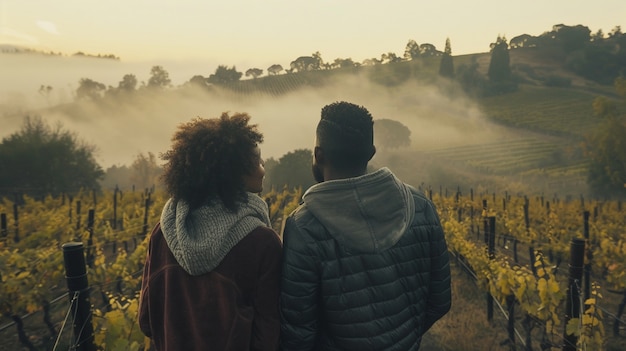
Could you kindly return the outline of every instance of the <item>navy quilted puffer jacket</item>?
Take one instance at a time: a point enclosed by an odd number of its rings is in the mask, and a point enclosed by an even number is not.
[[[284,243],[281,294],[281,346],[285,350],[418,350],[423,334],[439,319],[449,311],[451,303],[449,258],[442,228],[433,204],[419,192],[398,180],[386,167],[361,177],[323,182],[313,186],[303,195],[303,203],[287,219],[283,236]]]

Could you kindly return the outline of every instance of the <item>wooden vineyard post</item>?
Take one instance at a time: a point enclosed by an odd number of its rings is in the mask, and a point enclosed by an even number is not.
[[[484,198],[482,202],[483,210],[483,230],[484,240],[485,244],[488,244],[488,220],[486,216],[487,210],[487,200],[485,199]]]
[[[580,284],[583,274],[584,255],[585,245],[585,240],[577,238],[579,239],[572,239],[570,246],[570,255],[569,270],[568,287],[566,297],[566,308],[564,322],[564,344],[562,350],[565,351],[577,351],[577,339],[576,335],[571,335],[567,334],[567,328],[568,322],[572,319],[580,317]]]
[[[589,236],[589,223],[590,211],[584,211],[583,214],[584,230],[583,234],[586,242],[586,251],[587,261],[584,265],[584,269],[583,272],[584,276],[583,281],[584,301],[590,298],[590,288],[591,270],[592,250],[590,245]]]
[[[148,229],[148,215],[150,203],[150,193],[148,193],[148,195],[145,200],[144,213],[144,217],[142,233],[144,237],[147,235]]]
[[[524,196],[524,203],[523,207],[524,217],[525,226],[527,235],[530,236],[530,230],[529,207],[529,200],[527,196]],[[535,256],[534,243],[534,239],[529,240],[530,244],[528,248],[530,265],[531,270],[536,277],[537,273],[535,265]]]
[[[78,200],[76,202],[76,229],[79,230],[80,228],[81,222],[80,218],[81,220],[80,214],[81,216],[81,202],[82,201]]]
[[[68,212],[69,218],[69,222],[71,225],[72,221],[72,209],[73,197],[71,196],[69,196],[68,208],[69,214]]]
[[[495,259],[495,222],[496,218],[493,216],[489,216],[491,217],[486,218],[487,227],[488,231],[488,256],[490,260]],[[487,308],[488,320],[491,321],[493,317],[493,296],[487,291]]]
[[[462,216],[463,210],[460,203],[461,194],[460,187],[457,187],[457,191],[455,197],[455,201],[457,208],[457,220],[459,223],[462,222]]]
[[[95,249],[93,246],[94,221],[95,213],[95,209],[90,209],[88,213],[88,221],[87,228],[89,236],[88,239],[87,258],[86,256],[87,265],[91,268],[93,268],[95,257]]]
[[[62,245],[67,284],[70,300],[70,312],[73,317],[73,322],[74,338],[73,342],[75,350],[82,351],[96,351],[93,341],[94,333],[91,315],[91,307],[89,299],[89,290],[86,269],[83,242],[70,242]]]
[[[16,243],[19,242],[19,214],[17,202],[13,204],[14,224],[14,240]]]
[[[495,228],[496,218],[495,216],[491,216],[487,218],[488,220],[488,227],[489,231],[488,236],[488,247],[489,259],[494,259],[495,257]]]
[[[112,227],[113,229],[117,229],[117,199],[118,189],[117,184],[113,195],[113,223]]]
[[[515,346],[515,313],[514,315],[515,307],[515,295],[510,295],[506,296],[506,301],[508,318],[507,321],[507,332],[510,344]],[[511,348],[514,350],[516,347]]]
[[[623,313],[626,306],[626,292],[624,292],[622,296],[622,300],[618,306],[618,310],[616,315],[615,318],[613,326],[613,333],[614,337],[619,335],[620,323],[620,319]]]
[[[1,213],[3,214],[0,214],[0,237],[2,238],[6,238],[8,234],[7,225],[7,218],[5,213]]]
[[[474,205],[471,201],[470,204],[470,231],[473,237],[474,231]]]

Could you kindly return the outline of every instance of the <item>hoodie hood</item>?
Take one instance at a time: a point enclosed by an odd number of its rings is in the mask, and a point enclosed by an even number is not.
[[[328,181],[317,184],[308,189],[303,196],[303,202],[311,212],[340,244],[348,249],[360,252],[379,252],[395,245],[410,225],[415,214],[415,205],[412,193],[412,188],[402,182],[387,168],[382,168],[377,171],[359,177]]]
[[[221,201],[216,201],[191,211],[186,201],[169,199],[163,209],[160,221],[162,232],[167,243],[176,260],[186,272],[192,275],[199,275],[209,272],[215,268],[238,242],[259,226],[271,226],[266,202],[255,194],[247,193],[247,202],[240,204],[238,211],[234,213],[226,209]]]

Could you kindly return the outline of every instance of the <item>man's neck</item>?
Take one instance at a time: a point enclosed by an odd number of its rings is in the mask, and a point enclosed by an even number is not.
[[[328,169],[328,168],[324,170],[324,181],[337,180],[351,178],[358,177],[366,174],[366,169],[352,170],[349,171],[345,170],[341,170],[341,171],[333,169]]]

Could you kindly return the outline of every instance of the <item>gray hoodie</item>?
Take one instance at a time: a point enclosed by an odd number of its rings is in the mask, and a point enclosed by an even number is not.
[[[178,201],[168,200],[163,209],[160,221],[162,231],[169,248],[179,264],[191,275],[199,275],[209,272],[219,265],[219,264],[235,245],[248,234],[259,226],[271,227],[267,205],[265,201],[255,194],[247,193],[247,202],[240,204],[238,211],[234,213],[226,209],[220,200],[191,211],[186,201]]]
[[[307,207],[337,241],[346,248],[356,252],[371,253],[383,251],[395,245],[410,225],[415,214],[415,204],[412,194],[415,190],[395,177],[388,168],[384,167],[374,172],[359,177],[328,181],[317,184],[308,189],[303,196],[303,200]]]

